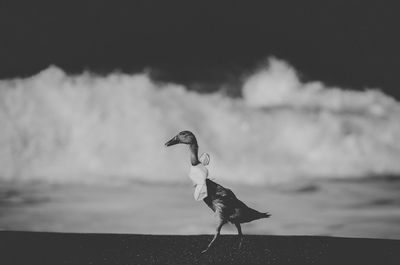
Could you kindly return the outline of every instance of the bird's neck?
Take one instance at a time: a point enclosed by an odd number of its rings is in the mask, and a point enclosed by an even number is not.
[[[191,161],[192,166],[195,166],[199,164],[200,162],[198,158],[198,147],[197,143],[194,143],[189,145]]]

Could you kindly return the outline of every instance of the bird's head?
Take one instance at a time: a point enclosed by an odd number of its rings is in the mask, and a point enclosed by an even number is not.
[[[186,144],[190,145],[195,144],[197,145],[197,141],[193,133],[189,131],[182,131],[174,137],[172,139],[165,143],[166,146],[171,146],[177,144]]]

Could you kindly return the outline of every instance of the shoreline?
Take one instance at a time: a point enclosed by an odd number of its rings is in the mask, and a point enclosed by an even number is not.
[[[222,235],[213,248],[205,254],[200,254],[211,239],[213,235],[157,235],[135,234],[101,234],[79,233],[32,232],[12,231],[0,231],[1,264],[19,265],[28,264],[140,264],[297,264],[358,264],[362,265],[369,264],[400,264],[400,240],[392,239],[349,238],[322,236],[311,236],[245,235],[242,248],[238,250],[238,244],[235,235]]]

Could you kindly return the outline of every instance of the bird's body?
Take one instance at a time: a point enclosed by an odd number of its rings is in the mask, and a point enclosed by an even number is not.
[[[207,204],[207,206],[215,212],[219,219],[225,222],[230,222],[233,224],[238,224],[250,222],[257,219],[266,218],[270,216],[268,213],[262,213],[251,208],[237,198],[233,192],[229,189],[209,179],[206,179],[207,190],[208,192],[208,196],[202,200]]]
[[[237,198],[231,190],[207,178],[209,171],[205,171],[199,175],[197,174],[191,176],[192,180],[201,179],[201,174],[205,174],[204,177],[207,192],[200,193],[195,191],[195,199],[202,198],[209,208],[210,208],[215,212],[218,223],[214,237],[211,241],[206,249],[202,253],[206,252],[213,244],[220,234],[221,229],[223,225],[229,222],[235,225],[238,231],[238,235],[240,240],[239,247],[241,246],[243,236],[240,224],[250,222],[259,219],[271,217],[269,213],[263,213],[255,210],[249,207]],[[198,145],[194,134],[189,131],[182,131],[164,145],[169,146],[181,143],[190,145],[189,146],[192,169],[202,165],[198,158]],[[201,181],[197,185],[203,185]],[[197,171],[198,174],[201,171]]]

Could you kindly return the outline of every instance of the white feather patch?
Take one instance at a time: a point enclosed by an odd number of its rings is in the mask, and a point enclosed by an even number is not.
[[[205,166],[207,166],[209,164],[210,160],[210,155],[207,153],[203,153],[200,157],[200,159],[199,159],[201,163]]]

